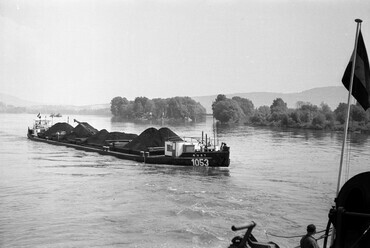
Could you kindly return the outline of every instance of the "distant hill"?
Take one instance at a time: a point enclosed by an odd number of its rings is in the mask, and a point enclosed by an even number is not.
[[[265,105],[270,106],[275,98],[282,98],[287,104],[289,108],[295,108],[298,101],[310,102],[311,103],[318,106],[323,102],[329,105],[333,110],[342,102],[347,102],[348,91],[342,86],[331,86],[325,87],[315,88],[297,93],[283,93],[261,92],[225,94],[229,99],[235,96],[239,96],[251,100],[256,108],[257,107]],[[0,93],[0,102],[18,107],[25,107],[29,110],[60,113],[73,113],[77,112],[86,113],[102,112],[106,114],[110,114],[110,103],[102,104],[80,106],[66,105],[46,105],[39,103],[27,101],[15,97]],[[212,113],[212,102],[216,99],[217,95],[211,95],[207,96],[202,96],[190,97],[206,108],[207,113]]]
[[[41,103],[33,102],[24,100],[13,96],[1,93],[0,94],[0,102],[4,103],[8,105],[12,105],[16,107],[27,107],[37,105],[41,105]]]
[[[0,102],[9,106],[13,106],[16,108],[10,107],[4,110],[9,113],[16,112],[39,113],[39,112],[46,113],[51,113],[72,114],[91,114],[110,115],[110,103],[104,104],[99,104],[79,106],[69,105],[48,105],[37,102],[33,102],[24,100],[16,97],[5,94],[0,93]],[[18,108],[22,108],[21,110]]]
[[[287,104],[289,108],[295,108],[298,101],[310,102],[311,103],[318,106],[323,102],[329,105],[333,111],[337,107],[339,103],[343,102],[347,102],[348,92],[343,86],[330,86],[326,87],[315,88],[301,92],[297,93],[280,93],[258,92],[245,93],[225,94],[227,98],[231,98],[237,96],[248,99],[252,101],[255,107],[259,107],[265,105],[270,106],[275,98],[282,98]],[[217,95],[212,95],[208,96],[203,96],[191,97],[196,101],[206,108],[207,113],[212,113],[212,102],[216,99]]]
[[[103,114],[105,115],[110,114],[110,104],[97,104],[93,105],[76,106],[72,105],[35,105],[27,107],[28,111],[28,112],[33,111],[46,113],[50,112],[51,113],[74,114]]]

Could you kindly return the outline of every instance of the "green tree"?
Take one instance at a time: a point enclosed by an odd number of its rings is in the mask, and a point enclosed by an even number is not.
[[[182,115],[186,118],[189,118],[194,121],[198,119],[199,120],[203,118],[206,113],[206,109],[199,103],[193,100],[192,98],[188,97],[181,97],[183,98],[179,98],[179,103],[180,101],[182,111]]]
[[[298,110],[294,110],[296,111],[291,111],[293,112],[289,113],[289,116],[292,120],[293,121],[297,124],[298,124],[302,123],[301,118],[301,116]]]
[[[127,119],[134,119],[136,118],[136,114],[134,109],[134,105],[131,101],[125,108],[125,109],[124,113],[123,111],[121,117],[123,117]]]
[[[312,125],[317,128],[321,128],[320,129],[324,128],[325,124],[325,119],[326,121],[325,115],[323,113],[319,113],[313,118],[312,123]]]
[[[286,103],[280,98],[276,98],[273,102],[271,106],[270,105],[270,110],[272,114],[277,113],[287,113],[288,108],[287,107],[287,103]]]
[[[213,116],[222,123],[233,122],[238,122],[242,119],[246,117],[245,116],[242,110],[236,101],[235,101],[231,99],[227,99],[220,101],[216,101],[213,105]]]
[[[144,107],[144,111],[147,116],[151,116],[152,118],[154,110],[155,109],[155,105],[153,101],[149,99],[146,102],[145,106]]]
[[[219,94],[216,98],[215,102],[217,103],[218,102],[223,101],[227,99],[225,95],[223,94]]]
[[[313,119],[317,114],[319,110],[317,106],[312,104],[308,102],[300,102],[296,105],[300,107],[296,110],[298,112],[299,118],[302,124],[303,123],[311,124]]]
[[[347,106],[348,105],[344,103],[340,103],[336,109],[334,111],[335,117],[337,121],[338,121],[342,124],[344,124],[346,120]]]
[[[367,123],[369,117],[365,110],[358,104],[354,105],[351,105],[350,114],[349,118],[354,121],[359,122]],[[342,124],[344,124],[346,120],[347,110],[347,104],[343,103],[340,103],[336,109],[334,111],[335,116],[336,120],[340,122]]]
[[[180,105],[178,101],[174,98],[171,98],[168,103],[167,114],[169,118],[182,118],[181,114]]]
[[[128,104],[128,100],[125,98],[124,98],[117,96],[111,100],[111,113],[115,116],[120,116],[121,110],[123,105],[127,105]]]
[[[246,98],[242,98],[240,97],[236,96],[231,99],[235,101],[239,104],[239,105],[246,117],[250,117],[253,116],[254,112],[254,106],[251,100],[250,100]]]
[[[351,108],[350,113],[351,111],[351,116],[352,120],[359,122],[367,122],[367,118],[366,111],[359,105],[352,105]]]
[[[154,107],[153,113],[155,118],[163,118],[167,117],[167,112],[168,100],[166,99],[155,98],[157,99],[153,99]]]
[[[282,122],[280,121],[284,119],[287,114],[288,110],[287,105],[281,98],[276,98],[278,99],[275,99],[270,107],[271,114],[269,120],[275,122]]]
[[[260,106],[255,112],[251,119],[251,122],[257,124],[263,125],[267,125],[267,122],[270,115],[271,114],[270,107],[266,106]]]
[[[320,108],[320,112],[324,114],[326,120],[330,122],[334,121],[335,117],[334,119],[334,114],[330,107],[325,103],[321,103]]]

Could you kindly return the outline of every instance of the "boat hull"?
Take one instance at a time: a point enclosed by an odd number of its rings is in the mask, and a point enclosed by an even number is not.
[[[184,166],[207,167],[228,167],[230,163],[229,155],[229,151],[211,151],[188,153],[184,153],[180,156],[176,157],[161,155],[151,155],[147,152],[142,152],[140,155],[122,152],[120,151],[114,151],[114,147],[97,147],[86,145],[76,144],[53,140],[37,137],[33,135],[28,132],[27,136],[31,141],[41,142],[53,145],[69,147],[76,149],[85,151],[90,152],[94,152],[98,153],[102,155],[107,155],[114,156],[121,159],[130,160],[150,164],[162,164]]]

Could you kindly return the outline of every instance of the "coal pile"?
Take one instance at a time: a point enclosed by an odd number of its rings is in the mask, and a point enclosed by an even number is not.
[[[86,138],[96,134],[97,132],[98,134],[98,130],[93,127],[89,124],[85,122],[81,122],[74,128],[68,137],[68,139],[82,138]]]
[[[160,128],[159,131],[160,135],[164,141],[162,142],[167,141],[183,141],[178,135],[168,128],[164,127],[166,128]]]
[[[75,133],[78,138],[89,137],[96,134],[99,131],[93,127],[89,124],[85,122],[81,122],[73,129],[73,133]]]
[[[68,134],[72,132],[73,128],[74,127],[69,124],[64,122],[59,122],[61,123],[57,123],[50,127],[44,134],[45,137],[51,137],[57,135],[57,133],[62,134]]]
[[[122,132],[108,132],[107,130],[103,129],[102,129],[95,134],[87,138],[87,143],[91,145],[95,145],[99,146],[108,145],[108,142],[106,141],[123,140],[131,140],[139,136],[135,134],[126,133]]]
[[[109,133],[106,129],[102,129],[95,134],[87,138],[87,144],[94,145],[98,145],[100,146],[105,145],[105,142]]]
[[[63,138],[67,140],[68,141],[74,143],[77,139],[80,142],[84,141],[89,137],[96,134],[99,131],[93,127],[89,124],[85,122],[79,122],[79,124],[68,134]]]
[[[170,140],[175,140],[180,141],[182,140],[179,136],[169,129],[167,128],[160,128],[162,129],[158,130],[155,128],[148,128],[124,147],[126,149],[137,151],[147,151],[149,146],[150,147],[164,147],[165,143],[165,141]]]
[[[110,132],[107,137],[107,140],[132,140],[134,139],[139,136],[136,134],[120,132]]]

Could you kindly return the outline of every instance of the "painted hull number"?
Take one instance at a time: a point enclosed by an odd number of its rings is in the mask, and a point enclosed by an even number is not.
[[[198,158],[194,159],[191,159],[193,166],[207,166],[205,167],[209,166],[209,160],[207,159]]]

